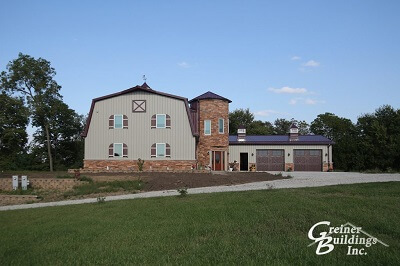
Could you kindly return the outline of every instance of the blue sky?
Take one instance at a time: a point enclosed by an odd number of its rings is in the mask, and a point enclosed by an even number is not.
[[[190,99],[209,90],[233,100],[230,109],[248,108],[255,113],[257,119],[273,121],[277,118],[293,118],[310,122],[320,113],[331,112],[356,121],[358,115],[374,111],[378,107],[386,103],[400,109],[400,35],[400,1],[346,1],[2,1],[0,12],[0,69],[5,70],[6,63],[17,57],[19,52],[49,60],[57,72],[56,80],[61,86],[65,102],[79,113],[88,114],[91,99],[142,84],[142,74],[146,75],[148,83],[153,89],[186,97]]]

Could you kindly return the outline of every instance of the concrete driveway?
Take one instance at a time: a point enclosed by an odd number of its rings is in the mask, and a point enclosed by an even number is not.
[[[369,174],[342,172],[284,172],[281,174],[285,176],[289,175],[293,177],[293,178],[288,179],[250,183],[230,186],[221,186],[197,188],[188,189],[188,194],[194,194],[239,191],[258,190],[288,188],[313,187],[346,184],[396,181],[400,181],[400,174]],[[41,203],[7,206],[1,206],[0,211],[22,209],[45,207],[71,205],[97,202],[97,198],[88,198],[88,199]],[[112,196],[107,197],[106,201],[155,197],[172,196],[178,195],[177,190],[166,190],[162,191],[144,192],[143,193]],[[276,174],[280,172],[270,172]]]

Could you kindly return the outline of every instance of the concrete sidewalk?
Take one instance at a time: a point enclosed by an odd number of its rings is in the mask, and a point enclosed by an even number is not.
[[[336,172],[329,173],[325,172],[283,172],[284,176],[290,175],[294,178],[288,179],[258,182],[229,186],[219,186],[188,189],[188,194],[197,194],[206,193],[225,192],[272,189],[287,188],[314,187],[347,184],[396,181],[400,181],[400,174],[364,174],[358,173]],[[70,200],[54,202],[27,204],[20,205],[2,206],[0,207],[0,211],[46,207],[71,205],[97,202],[97,198],[87,198],[89,199],[74,200]],[[156,197],[173,196],[180,195],[176,190],[165,190],[163,191],[144,192],[142,193],[111,196],[106,197],[106,201],[146,198]]]

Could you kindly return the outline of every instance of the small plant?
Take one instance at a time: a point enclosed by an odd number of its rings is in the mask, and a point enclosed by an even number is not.
[[[106,197],[103,197],[99,196],[98,198],[97,196],[97,203],[101,203],[99,204],[104,203],[105,203],[105,201]]]
[[[250,171],[255,172],[256,170],[256,165],[254,164],[253,163],[250,167]]]
[[[93,183],[93,179],[89,177],[85,176],[80,176],[78,179],[78,180],[83,181],[90,182],[88,183]]]
[[[177,192],[180,194],[179,197],[183,197],[187,196],[188,193],[187,188],[179,188],[181,189],[177,189]]]
[[[292,172],[292,167],[290,166],[287,168],[287,172]]]
[[[139,158],[137,162],[138,168],[139,171],[143,171],[143,168],[145,161],[140,158]]]

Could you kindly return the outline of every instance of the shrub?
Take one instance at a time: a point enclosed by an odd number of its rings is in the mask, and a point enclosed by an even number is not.
[[[185,197],[188,193],[187,188],[179,188],[181,189],[177,189],[178,193],[180,194],[179,197]]]
[[[140,158],[139,158],[137,162],[138,167],[139,171],[143,171],[144,162],[146,162]]]

